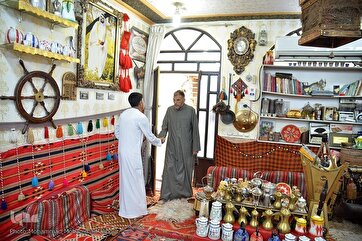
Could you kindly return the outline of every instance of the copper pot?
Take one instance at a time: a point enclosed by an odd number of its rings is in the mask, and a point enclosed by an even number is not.
[[[249,106],[245,104],[244,107],[244,109],[240,110],[236,113],[235,121],[233,123],[234,127],[240,132],[249,132],[255,128],[258,121],[258,116]],[[236,110],[237,108],[237,103],[235,108]]]

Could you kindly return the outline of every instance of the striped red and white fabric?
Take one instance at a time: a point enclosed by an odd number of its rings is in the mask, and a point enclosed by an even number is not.
[[[88,188],[82,185],[73,187],[55,196],[52,195],[49,199],[39,200],[29,205],[26,209],[25,214],[32,219],[24,223],[25,227],[34,234],[45,236],[53,238],[72,232],[80,225],[90,217],[90,194]]]

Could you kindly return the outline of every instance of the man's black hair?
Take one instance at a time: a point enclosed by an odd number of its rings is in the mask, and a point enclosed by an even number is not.
[[[135,107],[139,105],[139,104],[142,100],[143,99],[143,95],[142,94],[137,92],[134,92],[130,94],[128,98],[129,104],[130,102],[131,107]]]

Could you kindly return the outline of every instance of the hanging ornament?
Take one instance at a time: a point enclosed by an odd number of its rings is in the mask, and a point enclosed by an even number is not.
[[[58,138],[62,138],[63,136],[63,130],[61,125],[58,125],[57,129],[56,130],[56,137]]]
[[[69,184],[68,180],[65,178],[63,180],[63,187],[67,187]]]
[[[17,136],[14,128],[11,129],[10,139],[11,143],[14,143],[15,145],[16,156],[17,168],[18,184],[19,188],[18,201],[21,201],[25,199],[25,196],[22,191],[21,178],[20,168],[19,157],[17,141]]]
[[[63,170],[63,186],[65,187],[69,185],[68,180],[67,182],[66,171],[65,153],[64,140],[64,135],[63,130],[61,125],[58,125],[56,132],[56,136],[57,138],[61,138],[62,148],[62,152]],[[53,180],[51,180],[48,186],[48,189],[51,190],[55,187]],[[72,132],[72,136],[74,134],[73,130],[73,126],[70,124],[68,124],[68,136],[69,134],[69,130],[70,128]]]
[[[33,187],[37,187],[39,184],[35,168],[35,164],[34,151],[34,147],[35,146],[31,145],[32,162],[33,168],[33,175],[34,175],[31,181],[32,188]]]
[[[73,136],[74,134],[74,128],[72,124],[68,124],[68,129],[67,127],[68,131],[68,136]]]
[[[84,166],[84,170],[87,172],[91,171],[90,170],[90,166],[91,165],[87,164]]]
[[[99,169],[103,170],[104,168],[104,166],[102,162],[102,156],[101,152],[102,154],[101,141],[100,125],[100,119],[97,119],[96,122],[96,128],[98,131],[98,138],[99,154],[99,158],[100,162],[98,166],[99,168]]]
[[[108,151],[106,158],[106,160],[111,161],[112,160],[112,156]]]
[[[5,199],[4,188],[3,170],[2,159],[2,153],[0,153],[0,174],[1,190],[1,198],[2,196],[1,208],[2,210],[6,210],[7,208],[7,203]]]
[[[100,119],[97,119],[96,122],[96,129],[100,129]]]
[[[108,119],[106,116],[103,120],[103,127],[108,127]]]
[[[111,125],[115,126],[113,125],[115,125],[115,119],[114,114],[111,119]]]
[[[49,184],[48,185],[48,190],[53,190],[55,186],[55,184],[53,180],[50,180]]]
[[[81,176],[84,178],[88,177],[87,176],[87,172],[86,171],[82,171]]]
[[[30,128],[28,128],[27,135],[27,142],[28,144],[32,144],[35,142],[34,133],[33,135],[33,130]]]
[[[114,154],[113,155],[113,159],[114,161],[118,161],[118,154],[116,153]]]
[[[83,126],[81,122],[78,122],[76,130],[78,135],[84,134],[83,133]]]
[[[44,137],[45,139],[49,139],[49,130],[47,126],[45,126],[44,129]]]
[[[50,181],[48,185],[48,189],[50,190],[54,189],[55,183],[54,185],[53,177],[53,173],[52,168],[53,164],[51,160],[51,155],[50,146],[49,139],[47,139],[48,149],[48,161],[50,176]]]
[[[88,132],[92,132],[93,130],[93,125],[92,120],[89,120],[88,124],[87,129]]]

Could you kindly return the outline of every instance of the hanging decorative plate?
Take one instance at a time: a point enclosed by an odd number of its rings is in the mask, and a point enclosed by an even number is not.
[[[290,186],[286,183],[280,182],[282,183],[277,183],[276,186],[276,191],[277,191],[288,196],[290,196],[290,195],[292,191]]]
[[[281,131],[282,138],[287,142],[292,143],[293,143],[299,140],[301,136],[301,133],[298,127],[294,125],[286,125]]]

